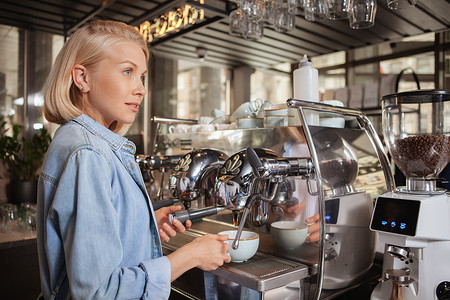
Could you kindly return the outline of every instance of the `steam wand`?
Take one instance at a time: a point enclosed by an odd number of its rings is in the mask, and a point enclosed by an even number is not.
[[[257,194],[252,194],[247,200],[244,209],[243,213],[234,241],[233,241],[231,246],[234,250],[238,249],[239,245],[239,240],[241,235],[248,215],[251,207],[256,200],[256,198],[260,198],[261,195],[259,193]]]
[[[246,202],[241,220],[234,240],[232,244],[232,249],[236,250],[239,246],[239,240],[249,213],[252,206],[255,202],[263,200],[263,201],[270,202],[275,198],[276,192],[278,189],[278,182],[276,182],[272,193],[269,197],[269,198],[264,197],[259,193],[257,193],[250,195]]]

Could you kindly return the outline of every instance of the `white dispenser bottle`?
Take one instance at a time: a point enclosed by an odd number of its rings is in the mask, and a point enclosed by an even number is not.
[[[293,90],[293,98],[296,99],[306,101],[319,102],[319,93],[318,74],[318,70],[312,67],[312,63],[308,61],[307,55],[305,54],[300,62],[300,65],[298,69],[294,70],[293,75],[293,83],[294,81]],[[305,111],[306,118],[309,125],[319,125],[319,116],[317,112],[311,111]]]

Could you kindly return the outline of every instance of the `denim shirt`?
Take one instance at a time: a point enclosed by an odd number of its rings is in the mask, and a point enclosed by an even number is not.
[[[53,297],[59,299],[168,299],[170,292],[170,262],[162,253],[156,222],[150,199],[146,191],[140,170],[134,159],[135,145],[125,138],[114,133],[86,115],[82,115],[61,126],[57,131],[47,153],[39,179],[38,192],[38,208],[37,235],[41,282],[41,292],[45,299]]]

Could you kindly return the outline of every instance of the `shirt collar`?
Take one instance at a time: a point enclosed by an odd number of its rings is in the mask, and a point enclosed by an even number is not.
[[[115,133],[109,129],[102,125],[92,118],[84,114],[76,117],[72,120],[85,128],[93,134],[103,139],[109,144],[111,148],[117,151],[122,148],[126,151],[134,155],[137,147],[130,141],[126,138],[122,136]]]

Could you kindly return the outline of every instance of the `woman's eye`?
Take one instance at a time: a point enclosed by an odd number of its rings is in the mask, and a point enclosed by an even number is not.
[[[125,75],[130,76],[131,74],[131,70],[125,70],[124,73]]]
[[[140,78],[142,83],[144,84],[145,82],[145,75],[142,75]]]

